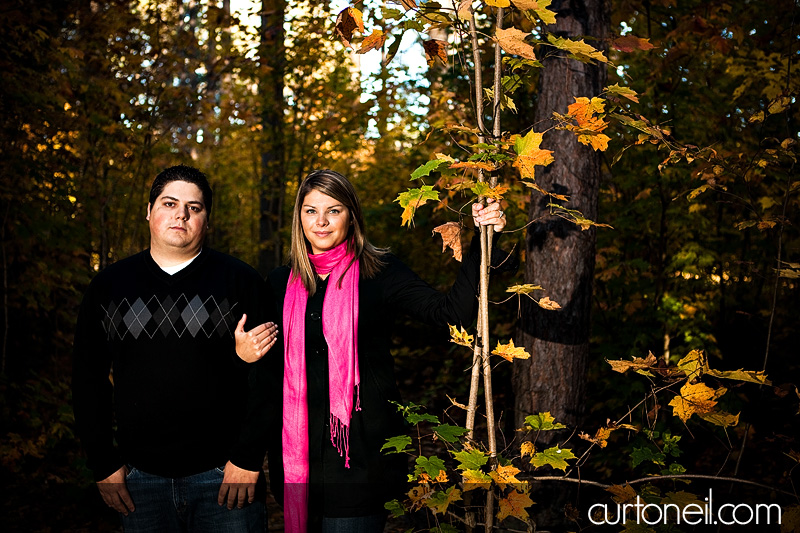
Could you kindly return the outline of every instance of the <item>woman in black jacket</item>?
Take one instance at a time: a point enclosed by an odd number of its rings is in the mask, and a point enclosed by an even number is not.
[[[281,392],[273,399],[282,406],[275,411],[282,414],[280,438],[275,437],[268,462],[274,492],[282,483],[286,532],[303,533],[308,530],[382,532],[386,518],[385,503],[395,497],[406,480],[407,463],[403,455],[383,455],[380,450],[386,439],[404,433],[403,421],[392,401],[400,401],[390,350],[391,329],[396,315],[404,313],[436,326],[468,326],[476,317],[480,255],[476,238],[464,259],[456,280],[447,293],[437,292],[387,250],[374,247],[365,236],[361,205],[352,184],[343,176],[329,169],[311,172],[299,187],[293,214],[290,265],[275,269],[268,277],[282,321],[283,365],[272,365],[260,386]],[[492,225],[500,233],[506,220],[496,201],[472,206],[474,225]],[[259,349],[261,338],[253,334],[251,342],[241,338],[236,350],[241,354]]]

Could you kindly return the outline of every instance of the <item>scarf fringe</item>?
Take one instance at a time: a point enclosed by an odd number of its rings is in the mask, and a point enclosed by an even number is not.
[[[329,419],[331,443],[337,450],[340,456],[345,456],[345,468],[350,468],[349,459],[349,434],[350,424],[331,414]],[[359,385],[355,385],[355,393],[356,399],[354,409],[356,411],[361,411]]]

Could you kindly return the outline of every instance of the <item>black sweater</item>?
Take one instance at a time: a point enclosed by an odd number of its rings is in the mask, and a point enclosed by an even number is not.
[[[324,296],[329,284],[338,281],[330,278],[318,283],[317,292],[308,299],[306,314],[306,354],[308,390],[310,463],[310,514],[334,517],[361,516],[384,512],[384,503],[397,496],[407,475],[406,457],[400,454],[384,455],[380,450],[386,439],[406,433],[403,420],[389,400],[401,401],[395,380],[390,339],[396,316],[407,314],[434,326],[445,327],[449,324],[468,326],[474,320],[477,310],[478,268],[480,262],[478,241],[474,238],[470,251],[465,257],[455,282],[448,293],[440,293],[421,279],[397,258],[390,254],[385,257],[385,265],[375,278],[359,280],[359,312],[358,339],[361,411],[353,411],[350,429],[350,469],[344,468],[344,460],[330,442],[329,415],[327,345],[322,333],[321,316]],[[269,463],[273,490],[279,498],[282,487],[282,465],[278,432],[273,432]],[[278,310],[282,310],[290,270],[285,266],[272,271],[268,278]],[[278,363],[267,376],[262,375],[260,386],[274,392],[273,401],[280,405],[280,377],[282,370]]]
[[[74,344],[73,377],[73,399],[77,430],[97,481],[105,478],[126,463],[153,474],[174,478],[191,475],[224,465],[228,460],[247,470],[261,470],[265,453],[262,442],[253,437],[261,431],[242,425],[246,414],[248,376],[253,366],[241,361],[236,354],[233,332],[243,313],[248,315],[246,330],[271,319],[272,306],[265,281],[251,267],[233,257],[205,248],[191,264],[174,275],[166,274],[154,261],[147,250],[109,266],[94,278],[81,304]],[[250,415],[251,424],[266,424],[263,412]]]

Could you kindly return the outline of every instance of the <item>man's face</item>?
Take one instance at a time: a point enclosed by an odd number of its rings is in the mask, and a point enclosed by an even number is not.
[[[151,248],[163,252],[193,255],[198,252],[203,243],[207,229],[208,217],[201,190],[194,184],[183,181],[174,181],[168,183],[152,205],[148,205],[148,216],[151,238]]]

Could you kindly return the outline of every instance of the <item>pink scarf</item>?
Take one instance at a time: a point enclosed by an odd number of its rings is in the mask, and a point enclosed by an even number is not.
[[[329,274],[329,284],[323,301],[322,320],[323,334],[328,345],[329,393],[331,442],[345,458],[345,467],[349,469],[349,428],[353,408],[360,410],[358,399],[359,376],[357,343],[359,263],[347,249],[347,240],[331,250],[317,255],[309,254],[309,258],[318,275]],[[308,294],[299,276],[292,272],[289,279],[283,309],[283,330],[285,345],[283,391],[283,422],[282,437],[285,484],[284,505],[285,532],[290,533],[305,533],[307,528],[309,465],[308,419],[305,343],[305,318]],[[356,399],[354,407],[354,390]]]

